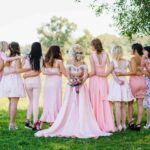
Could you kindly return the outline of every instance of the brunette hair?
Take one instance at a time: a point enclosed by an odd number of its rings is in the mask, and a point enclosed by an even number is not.
[[[20,48],[19,43],[15,42],[11,42],[8,47],[9,47],[10,53],[10,57],[13,57],[17,55],[20,55]]]
[[[148,58],[150,58],[150,46],[145,46],[143,49],[148,52]]]
[[[101,53],[103,50],[102,41],[101,43],[100,39],[96,38],[91,41],[91,45],[96,49],[97,53]]]
[[[60,47],[56,45],[52,45],[54,46],[50,46],[45,56],[45,63],[51,65],[49,66],[53,67],[55,59],[58,59],[63,60],[61,52]]]
[[[136,43],[132,45],[132,49],[134,54],[136,50],[137,52],[141,57],[143,54],[143,48],[141,44],[137,43]]]

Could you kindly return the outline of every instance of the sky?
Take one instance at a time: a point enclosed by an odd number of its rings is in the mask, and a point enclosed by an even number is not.
[[[44,24],[48,22],[52,16],[59,16],[67,18],[71,21],[77,24],[78,28],[76,32],[72,36],[77,37],[84,35],[83,34],[84,29],[87,29],[95,36],[105,33],[113,34],[117,34],[115,29],[111,26],[110,26],[113,22],[112,17],[106,14],[105,14],[99,17],[96,17],[94,13],[91,9],[88,4],[88,0],[85,1],[85,0],[81,3],[75,3],[74,0],[0,0],[0,6],[1,4],[0,11],[0,40],[4,40],[9,42],[12,41],[16,41],[23,45],[30,44],[35,41],[36,41],[40,40],[38,39],[37,28]]]

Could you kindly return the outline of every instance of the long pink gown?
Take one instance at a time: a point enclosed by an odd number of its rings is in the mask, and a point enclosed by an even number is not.
[[[100,129],[103,131],[115,131],[114,118],[111,104],[108,100],[109,89],[108,80],[108,79],[104,77],[92,76],[89,81],[89,85],[90,97],[93,110],[98,124]],[[104,73],[107,65],[108,63],[108,58],[106,53],[104,51],[102,54],[102,63],[100,64],[96,53],[94,51],[91,56],[92,58],[93,59],[95,72],[100,73]]]
[[[102,132],[99,128],[93,113],[88,93],[87,88],[85,84],[81,84],[79,89],[79,93],[77,93],[75,87],[72,87],[68,84],[65,93],[64,102],[60,111],[54,123],[50,128],[40,131],[36,133],[35,134],[36,137],[56,137],[54,136],[63,137],[72,137],[72,136],[80,138],[88,138],[102,136],[107,136],[111,135],[110,133]],[[76,67],[73,65],[68,65],[67,68],[70,73],[70,75],[75,76],[81,77],[84,71],[87,71],[87,67],[86,65],[82,65],[78,67]]]
[[[54,122],[60,110],[62,102],[62,77],[57,75],[47,75],[44,82],[44,103],[42,117],[41,115],[40,121],[50,123],[50,122]],[[57,68],[43,68],[44,72],[48,72],[59,73],[59,69]]]

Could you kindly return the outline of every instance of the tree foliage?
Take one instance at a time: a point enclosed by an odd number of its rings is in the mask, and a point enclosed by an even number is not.
[[[111,0],[113,1],[107,0],[90,0],[90,5],[92,9],[96,12],[96,15],[101,15],[104,11],[111,14],[113,19],[114,19],[114,23],[117,27],[120,33],[130,38],[130,40],[133,36],[134,35],[149,35],[150,33],[150,0]],[[82,2],[82,0],[75,0],[78,2]]]
[[[89,54],[90,52],[90,47],[92,38],[93,40],[93,36],[88,30],[84,30],[84,35],[80,37],[76,40],[76,43],[79,44],[84,48],[85,54]]]
[[[38,32],[40,40],[40,41],[44,47],[48,48],[51,45],[57,44],[58,45],[63,49],[67,48],[71,43],[72,33],[77,29],[77,25],[75,23],[71,22],[67,19],[66,18],[58,17],[55,16],[51,18],[50,22],[47,23],[43,25],[39,28],[38,27]]]

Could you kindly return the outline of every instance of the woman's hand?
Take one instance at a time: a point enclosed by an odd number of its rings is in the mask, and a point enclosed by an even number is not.
[[[24,79],[28,78],[28,76],[29,75],[25,74],[23,76]]]
[[[122,80],[118,80],[119,85],[124,85],[124,81]]]

